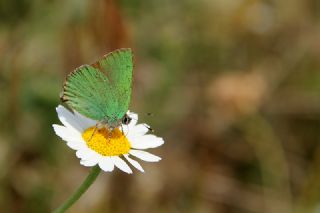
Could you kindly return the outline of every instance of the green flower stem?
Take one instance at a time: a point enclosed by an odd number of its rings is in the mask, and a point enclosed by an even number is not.
[[[61,206],[56,209],[53,213],[62,213],[64,212],[74,204],[82,195],[92,184],[96,179],[101,171],[101,170],[98,165],[91,169],[91,171],[87,177],[84,181],[80,186],[69,199],[64,202]]]

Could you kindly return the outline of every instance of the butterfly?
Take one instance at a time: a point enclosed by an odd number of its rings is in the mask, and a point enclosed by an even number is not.
[[[131,120],[127,113],[130,102],[132,89],[133,67],[133,54],[131,49],[127,48],[125,49],[119,49],[107,54],[91,65],[83,65],[77,68],[68,75],[63,86],[63,91],[60,97],[62,101],[74,110],[85,116],[94,120],[97,120],[100,127],[106,127],[111,130],[123,124],[128,124]]]

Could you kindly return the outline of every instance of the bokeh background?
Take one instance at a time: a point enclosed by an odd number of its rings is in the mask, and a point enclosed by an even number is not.
[[[1,0],[0,5],[0,198],[1,212],[49,212],[62,202],[72,193],[88,174],[89,169],[80,166],[73,150],[69,149],[53,132],[51,125],[59,122],[55,111],[65,76],[76,67],[93,62],[105,53],[120,47],[131,47],[135,54],[134,84],[131,110],[139,113],[141,121],[150,124],[158,135],[165,139],[165,145],[150,152],[162,156],[163,160],[159,163],[141,163],[146,171],[143,175],[136,170],[133,175],[124,174],[118,170],[112,173],[102,173],[89,191],[67,212],[114,212],[176,212],[261,213],[320,212],[320,2],[316,0],[185,0],[178,1],[136,0],[33,0]],[[149,111],[154,116],[146,116]]]

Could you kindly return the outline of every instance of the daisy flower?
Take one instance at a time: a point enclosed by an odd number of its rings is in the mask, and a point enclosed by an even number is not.
[[[97,121],[87,118],[75,111],[71,112],[61,105],[59,105],[56,109],[59,119],[63,125],[53,124],[54,132],[62,139],[63,139],[70,148],[76,150],[76,155],[80,160],[80,164],[88,167],[92,167],[98,165],[103,171],[110,172],[116,167],[125,172],[130,174],[132,171],[128,164],[128,163],[143,173],[144,171],[140,164],[135,160],[132,157],[149,162],[156,162],[162,159],[161,158],[143,150],[160,146],[164,143],[163,139],[151,134],[147,134],[149,130],[148,125],[144,124],[137,124],[138,118],[137,114],[130,112],[127,113],[132,119],[128,125],[121,125],[121,127],[114,129],[111,133],[105,128],[97,129],[96,127]]]

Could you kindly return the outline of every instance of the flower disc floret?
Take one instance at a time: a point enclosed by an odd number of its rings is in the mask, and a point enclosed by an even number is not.
[[[111,133],[107,128],[96,129],[98,128],[94,126],[87,129],[83,132],[82,137],[85,141],[88,147],[95,151],[96,152],[104,156],[116,156],[129,153],[131,147],[129,142],[125,135],[118,128],[114,129]]]

